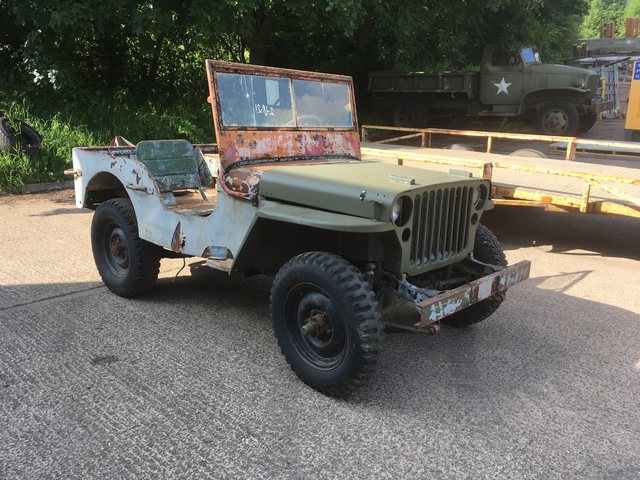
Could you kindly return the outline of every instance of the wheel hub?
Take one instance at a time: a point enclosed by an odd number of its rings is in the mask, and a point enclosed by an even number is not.
[[[290,335],[298,351],[305,360],[320,369],[332,369],[341,363],[346,351],[347,341],[346,321],[337,311],[329,296],[314,285],[308,284],[302,284],[297,286],[288,297],[286,309],[289,313],[287,322]]]
[[[331,333],[327,323],[326,313],[314,309],[311,313],[313,315],[307,319],[305,323],[301,328],[301,332],[303,336],[307,336],[320,337]]]
[[[568,120],[563,111],[555,110],[548,113],[545,118],[544,121],[546,128],[550,131],[561,132],[566,130],[568,124]]]
[[[115,273],[123,273],[128,267],[128,256],[125,232],[118,226],[114,226],[107,231],[105,248],[108,262]]]

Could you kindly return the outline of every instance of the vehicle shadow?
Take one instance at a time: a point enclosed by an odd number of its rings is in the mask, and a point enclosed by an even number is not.
[[[611,471],[597,471],[612,451],[635,452],[637,425],[637,392],[640,387],[639,315],[629,310],[567,295],[562,290],[589,272],[579,271],[528,280],[513,288],[498,311],[486,321],[465,330],[446,328],[436,336],[387,333],[373,380],[347,401],[323,396],[298,380],[281,356],[269,321],[269,293],[272,280],[266,276],[232,277],[197,264],[176,278],[163,277],[152,292],[139,299],[123,299],[88,283],[53,285],[66,293],[31,304],[0,311],[0,350],[10,353],[12,369],[0,374],[0,394],[19,402],[24,391],[43,399],[56,398],[55,417],[67,444],[77,446],[88,442],[83,430],[100,431],[104,427],[101,407],[132,413],[118,422],[118,428],[142,424],[140,431],[152,436],[161,425],[165,432],[185,431],[194,442],[207,442],[216,434],[211,427],[212,417],[224,428],[224,438],[245,438],[301,457],[309,441],[326,456],[332,453],[321,443],[326,434],[339,439],[346,432],[358,442],[384,435],[384,446],[398,454],[393,442],[396,438],[405,447],[415,441],[410,457],[428,455],[441,444],[460,446],[466,454],[486,446],[508,459],[534,456],[559,467],[577,455],[588,455],[592,478],[606,478]],[[37,428],[33,421],[53,409],[47,400],[29,405],[33,415],[20,420],[28,428]],[[627,458],[618,468],[631,469],[635,458]],[[144,424],[144,418],[161,418],[158,423]],[[29,371],[47,372],[46,377],[29,375]],[[549,445],[565,445],[553,451],[549,458]],[[399,311],[395,320],[410,313]],[[262,459],[272,454],[255,453]],[[548,290],[548,283],[560,285]],[[74,430],[65,425],[83,426]]]
[[[570,255],[580,255],[597,253],[602,255],[640,260],[640,219],[621,216],[547,212],[540,208],[496,206],[493,210],[486,212],[481,221],[491,229],[505,246],[517,248],[548,245],[552,246],[552,252]],[[578,251],[583,250],[590,253]]]

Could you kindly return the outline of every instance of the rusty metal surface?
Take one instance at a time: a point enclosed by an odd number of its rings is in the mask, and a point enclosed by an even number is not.
[[[245,65],[207,60],[207,72],[215,131],[219,150],[221,169],[220,176],[224,178],[223,188],[232,195],[246,195],[256,186],[260,176],[259,171],[246,172],[238,171],[234,167],[250,165],[255,162],[282,159],[301,160],[308,159],[317,161],[323,158],[348,157],[355,160],[361,158],[356,108],[351,78],[346,76],[251,65]],[[295,127],[289,126],[271,127],[243,127],[223,125],[221,109],[216,78],[217,72],[329,82],[342,83],[349,85],[352,127],[319,127],[315,126]]]
[[[219,140],[220,160],[226,172],[237,162],[249,163],[256,160],[275,159],[284,157],[293,159],[343,156],[355,159],[360,159],[360,145],[358,131],[332,131],[328,129],[317,129],[313,131],[283,131],[279,129],[269,130],[235,130],[221,132]]]
[[[420,326],[425,327],[455,313],[496,294],[505,291],[510,287],[519,283],[529,278],[531,261],[524,260],[516,264],[452,290],[443,293],[434,297],[420,301],[416,304],[421,311]]]

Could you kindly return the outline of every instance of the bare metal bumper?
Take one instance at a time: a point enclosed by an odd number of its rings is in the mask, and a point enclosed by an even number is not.
[[[595,109],[596,113],[600,113],[606,111],[613,110],[615,107],[615,102],[612,100],[608,100],[606,101],[599,101],[595,103]]]
[[[419,327],[425,327],[444,318],[492,296],[505,291],[510,287],[519,283],[529,278],[531,261],[525,260],[456,288],[421,301],[416,304],[420,310],[420,320]]]

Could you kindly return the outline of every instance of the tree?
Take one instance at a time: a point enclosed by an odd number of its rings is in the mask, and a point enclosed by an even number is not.
[[[0,10],[10,14],[0,17],[0,64],[15,80],[35,79],[45,88],[54,88],[61,94],[103,91],[137,98],[158,94],[187,96],[194,88],[203,88],[203,60],[209,58],[329,71],[354,75],[358,88],[363,88],[368,70],[381,68],[412,69],[460,68],[478,62],[483,46],[491,41],[509,45],[538,44],[547,59],[567,54],[577,33],[578,19],[587,4],[582,0],[466,0],[461,3],[448,0],[216,0],[59,0],[55,2],[40,0],[0,0]]]
[[[600,25],[602,20],[605,24],[610,21],[615,21],[616,33],[619,34],[623,32],[624,27],[625,9],[627,2],[626,0],[589,0],[588,5],[588,13],[584,18],[580,27],[580,34],[582,38],[600,38]]]

